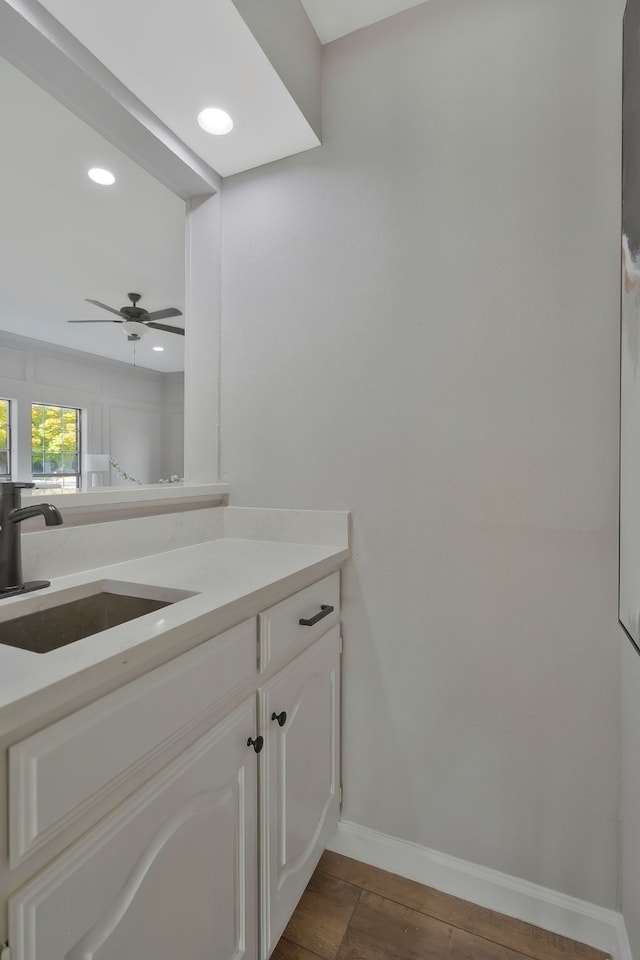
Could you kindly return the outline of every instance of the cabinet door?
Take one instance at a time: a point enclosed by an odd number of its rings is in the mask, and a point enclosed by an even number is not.
[[[197,960],[254,960],[257,954],[257,757],[247,741],[256,729],[255,698],[251,698],[169,765],[9,900],[9,939],[14,960],[174,960],[177,956]]]
[[[284,669],[259,691],[261,730],[265,733],[266,746],[261,759],[261,956],[263,960],[270,955],[308,882],[322,852],[335,829],[339,815],[340,738],[339,732],[340,682],[340,627],[336,627]]]

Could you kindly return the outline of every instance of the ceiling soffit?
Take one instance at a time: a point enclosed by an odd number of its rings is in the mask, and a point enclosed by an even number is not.
[[[250,0],[237,0],[244,17],[232,0],[182,0],[178,11],[175,4],[167,0],[151,4],[146,0],[49,0],[42,0],[42,5],[110,71],[192,151],[223,177],[317,146],[320,138],[247,24],[252,14]],[[206,133],[197,125],[197,114],[207,106],[222,107],[234,118],[234,129],[228,136],[216,137]],[[300,30],[308,29],[302,47],[288,35],[291,17],[287,17],[287,44],[280,43],[280,57],[298,55],[301,61],[307,60],[311,43],[315,43],[305,18],[298,18]],[[285,64],[281,72],[291,80],[302,73]],[[283,5],[283,19],[292,0],[276,0]],[[270,51],[273,57],[279,45],[272,41]],[[319,57],[317,53],[317,83],[319,88]],[[298,100],[304,101],[298,88]]]
[[[418,5],[425,0],[301,0],[321,42],[327,43],[354,31],[380,21]]]

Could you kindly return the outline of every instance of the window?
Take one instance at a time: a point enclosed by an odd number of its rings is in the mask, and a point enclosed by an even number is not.
[[[9,480],[11,477],[11,437],[10,422],[11,408],[10,401],[2,399],[0,402],[0,480]]]
[[[65,489],[77,489],[81,486],[80,455],[80,409],[38,404],[32,404],[32,478],[38,487]]]

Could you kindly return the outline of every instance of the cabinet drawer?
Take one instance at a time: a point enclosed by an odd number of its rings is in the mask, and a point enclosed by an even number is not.
[[[340,574],[336,572],[275,605],[259,615],[260,647],[260,671],[264,673],[269,666],[286,661],[317,639],[338,622],[340,618]],[[301,620],[316,621],[310,624],[300,624]],[[332,611],[322,610],[327,607],[333,607]],[[318,620],[319,614],[325,614]]]
[[[102,816],[98,806],[108,793],[199,723],[215,706],[256,675],[256,620],[251,619],[199,646],[15,745],[9,749],[9,850],[11,867],[16,866],[28,855],[68,828],[79,815],[84,815],[82,830]]]

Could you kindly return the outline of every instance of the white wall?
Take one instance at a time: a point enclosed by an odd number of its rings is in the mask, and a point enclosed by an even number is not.
[[[622,661],[622,737],[623,749],[622,800],[621,809],[623,826],[621,847],[622,875],[622,907],[629,939],[634,957],[640,957],[640,658],[625,636],[623,640]]]
[[[185,377],[183,372],[172,372],[164,374],[163,385],[163,412],[162,416],[163,432],[163,478],[168,479],[173,475],[184,477],[184,391]]]
[[[30,477],[30,423],[32,402],[77,407],[86,411],[85,452],[109,453],[128,474],[148,484],[173,475],[183,476],[184,375],[180,373],[165,374],[26,338],[0,332],[0,397],[14,401],[17,408],[18,460],[14,474],[16,480]],[[112,469],[111,484],[118,485],[129,484]]]
[[[219,479],[220,315],[220,271],[221,225],[220,194],[188,201],[185,238],[186,246],[186,271],[185,314],[188,319],[185,341],[185,387],[184,394],[185,416],[184,476],[187,482],[208,482]]]
[[[355,555],[345,577],[344,816],[351,821],[611,907],[616,901],[616,828],[619,749],[619,656],[616,591],[620,47],[622,0],[434,0],[324,48],[323,147],[226,181],[223,190],[222,333],[222,474],[233,482],[233,503],[353,510]]]

